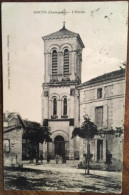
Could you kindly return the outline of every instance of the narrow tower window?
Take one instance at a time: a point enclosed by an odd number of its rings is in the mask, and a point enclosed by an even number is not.
[[[53,50],[52,55],[52,75],[57,75],[57,51],[55,50]]]
[[[67,98],[64,98],[64,103],[63,107],[64,105],[63,111],[63,115],[67,115]]]
[[[57,100],[58,99],[54,98],[53,103],[53,115],[57,115]]]
[[[64,71],[64,76],[70,75],[69,74],[69,53],[68,49],[65,49],[64,52],[64,68],[63,73]]]

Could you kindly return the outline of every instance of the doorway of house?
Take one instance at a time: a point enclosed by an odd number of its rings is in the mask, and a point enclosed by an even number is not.
[[[63,137],[61,136],[56,136],[54,141],[55,147],[55,156],[57,154],[61,156],[63,156],[65,153],[65,141]]]
[[[97,160],[99,161],[103,160],[103,140],[97,140]]]

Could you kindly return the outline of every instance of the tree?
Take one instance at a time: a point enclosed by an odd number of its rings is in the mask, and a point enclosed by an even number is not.
[[[122,62],[119,66],[119,67],[121,70],[126,69],[127,65],[127,61]]]
[[[35,150],[34,152],[34,148],[31,148],[30,150],[32,158],[33,158],[34,154],[35,151],[36,154],[36,161],[38,161],[38,154],[37,147],[39,144],[40,143],[46,142],[50,142],[52,141],[50,135],[51,135],[50,128],[47,126],[42,126],[38,123],[37,122],[27,121],[28,120],[24,121],[25,125],[25,130],[23,136],[24,139],[26,139],[30,140],[32,146],[35,146]]]
[[[84,121],[81,126],[80,128],[75,128],[72,133],[72,138],[78,136],[83,139],[86,139],[87,141],[87,155],[84,157],[87,158],[87,174],[89,174],[89,168],[90,152],[89,142],[97,133],[97,126],[92,122],[88,116],[89,115],[85,115],[84,117]],[[86,166],[85,168],[85,174],[86,172]]]

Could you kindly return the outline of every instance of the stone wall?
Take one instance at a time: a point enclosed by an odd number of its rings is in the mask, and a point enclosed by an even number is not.
[[[94,85],[83,87],[80,90],[80,126],[84,120],[83,117],[86,113],[94,123],[96,123],[96,119],[95,112],[96,107],[102,107],[103,109],[103,119],[102,117],[103,122],[101,127],[98,127],[98,130],[102,130],[107,131],[112,129],[116,130],[116,127],[120,127],[123,128],[124,120],[124,113],[125,93],[125,82],[122,77],[122,79],[118,81],[112,81],[105,83],[106,82],[97,85],[96,82]],[[91,153],[93,153],[93,158],[91,159],[95,162],[97,162],[97,151],[98,149],[96,143],[97,145],[97,140],[99,140],[103,139],[103,159],[104,165],[103,169],[112,170],[121,170],[122,165],[123,141],[122,135],[118,134],[112,135],[114,134],[110,134],[104,135],[103,133],[102,137],[100,136],[95,136],[94,142],[89,144],[91,144]],[[86,144],[84,144],[84,141],[80,140],[80,157],[84,156],[83,155],[83,152],[86,151]],[[102,96],[101,98],[97,98],[97,90],[98,88],[102,88]],[[105,143],[104,141],[105,138]]]
[[[116,170],[118,171],[122,170],[123,154],[123,135],[121,135],[118,133],[114,135],[107,135],[107,170]]]
[[[92,121],[95,122],[95,108],[101,106],[103,106],[103,124],[102,128],[109,128],[107,129],[118,127],[122,127],[124,123],[124,114],[125,94],[125,83],[122,79],[121,81],[104,84],[102,83],[96,86],[97,85],[94,86],[82,88],[80,91],[80,125],[83,121],[83,116],[86,114],[88,114]],[[97,96],[97,88],[102,88],[102,98],[97,99],[96,94]],[[119,112],[118,110],[119,107]]]
[[[4,162],[4,166],[11,166],[13,164],[21,164],[22,162],[22,138],[23,130],[22,128],[20,129],[15,129],[8,132],[4,132],[3,135],[3,143],[4,145],[4,140],[9,140],[9,150],[8,152],[4,151],[3,150]],[[4,146],[3,144],[3,148],[4,150]]]

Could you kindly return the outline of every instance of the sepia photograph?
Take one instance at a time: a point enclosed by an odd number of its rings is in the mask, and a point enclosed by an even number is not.
[[[23,3],[2,3],[2,59],[3,81],[3,164],[4,190],[30,190],[49,191],[112,193],[120,194],[122,190],[123,148],[124,140],[125,91],[126,85],[127,49],[128,14],[128,1],[112,1],[108,2],[79,2]]]

